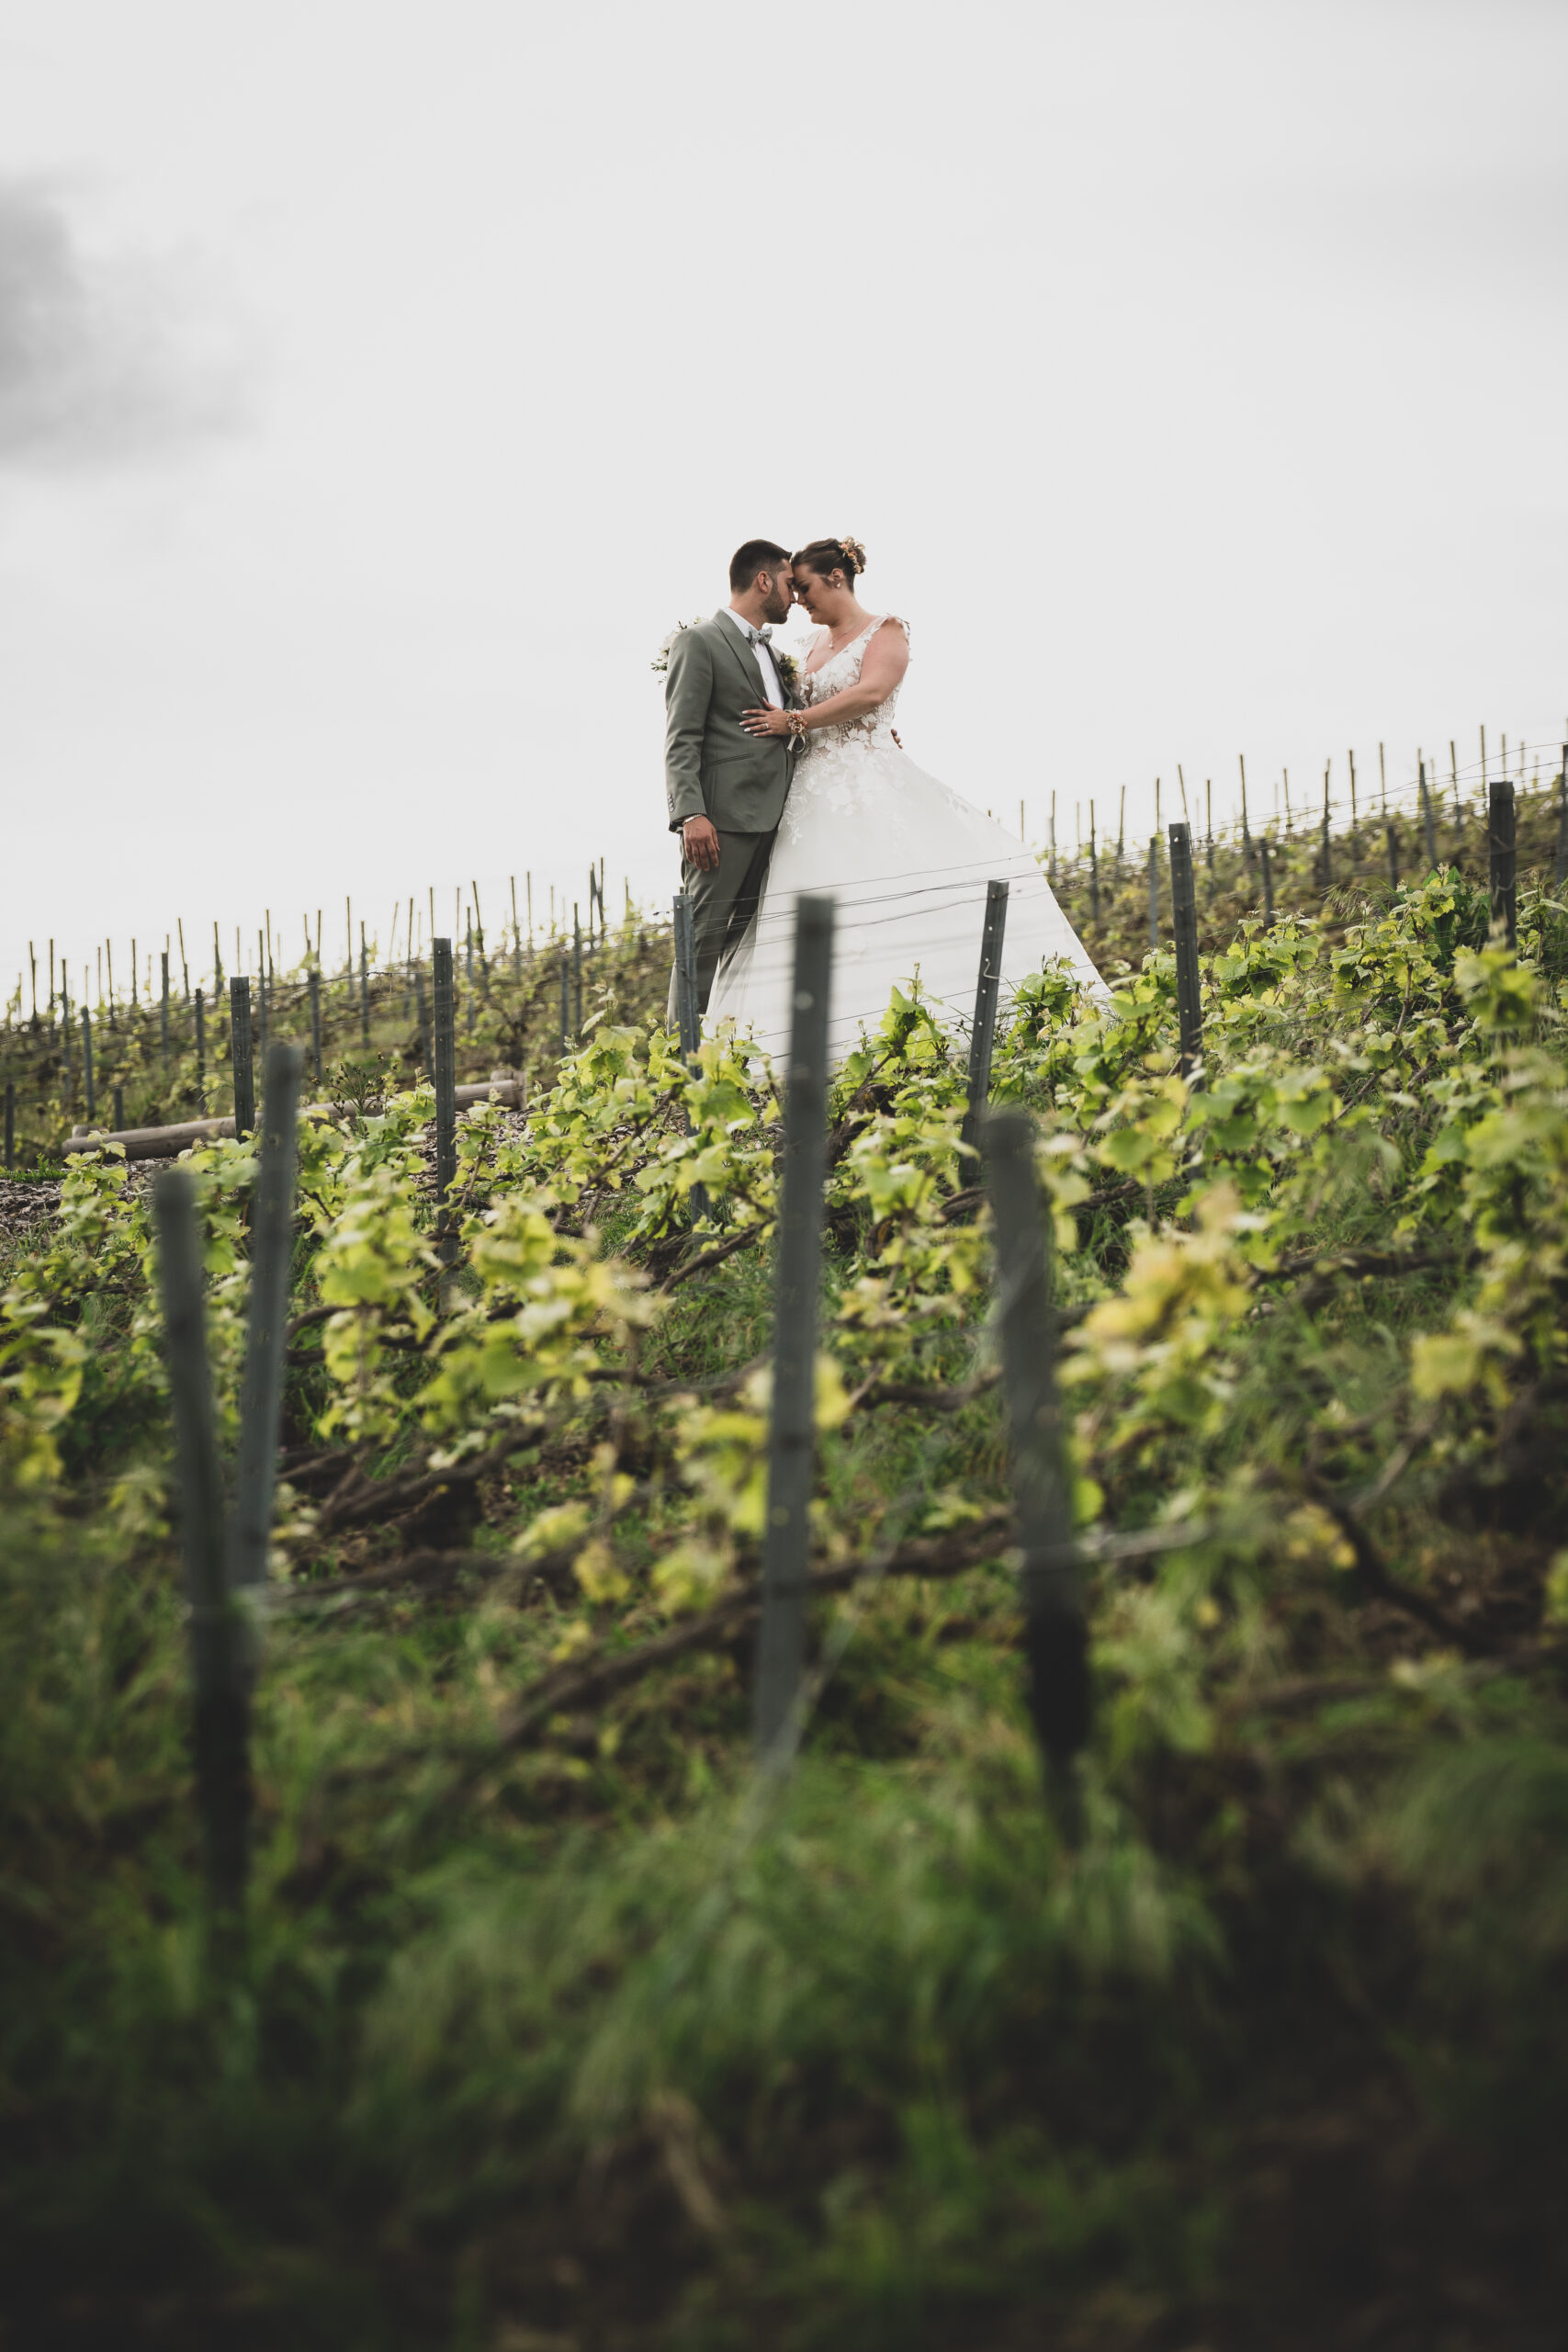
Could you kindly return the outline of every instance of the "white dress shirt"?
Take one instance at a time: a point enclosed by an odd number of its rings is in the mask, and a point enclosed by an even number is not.
[[[773,708],[781,710],[785,707],[777,672],[769,646],[753,634],[752,625],[732,607],[726,607],[724,612],[740,633],[748,639],[761,675],[767,700]]]

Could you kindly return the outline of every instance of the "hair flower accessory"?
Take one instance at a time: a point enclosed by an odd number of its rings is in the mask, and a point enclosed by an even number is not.
[[[865,552],[862,544],[851,537],[842,535],[837,543],[846,557],[852,560],[858,570],[864,571],[866,563]]]

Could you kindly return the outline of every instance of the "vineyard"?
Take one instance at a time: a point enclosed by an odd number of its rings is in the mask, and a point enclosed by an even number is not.
[[[142,1164],[72,1131],[233,1116],[232,1035],[191,982],[11,1018],[4,1035],[10,1140],[0,1336],[2,1876],[0,2330],[18,2345],[453,2346],[453,2352],[1057,2346],[1095,2352],[1546,2347],[1561,2335],[1568,1941],[1568,951],[1564,793],[1521,788],[1506,920],[1477,801],[1425,793],[1414,818],[1194,832],[1202,1055],[1184,1069],[1168,857],[1084,848],[1057,865],[1060,897],[1115,991],[1107,1013],[1046,968],[1003,1007],[988,1099],[1029,1114],[1091,1688],[1087,1739],[1043,1758],[1031,1693],[995,1270],[994,1170],[965,1140],[965,1066],[911,985],[832,1081],[827,1104],[805,1677],[787,1768],[752,1766],[784,1108],[768,1070],[723,1036],[689,1059],[664,1022],[669,927],[598,916],[580,938],[457,940],[453,1076],[492,1091],[458,1118],[449,1182],[433,1143],[438,969],[410,956],[252,975],[255,1035],[304,1048],[276,1497],[251,1601],[249,1892],[214,1909],[196,1779],[159,1218]],[[186,1152],[220,1459],[242,1452],[248,1316],[263,1219],[257,1138],[231,1131]]]

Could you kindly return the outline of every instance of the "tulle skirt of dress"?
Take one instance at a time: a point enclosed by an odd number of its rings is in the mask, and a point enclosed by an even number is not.
[[[880,1023],[895,985],[907,989],[918,975],[923,997],[950,1029],[967,1025],[973,1018],[987,882],[1002,878],[1010,883],[1002,958],[1001,1011],[1020,981],[1049,959],[1065,956],[1097,997],[1110,995],[1032,855],[997,821],[924,772],[892,742],[852,739],[815,744],[802,757],[786,803],[756,922],[716,976],[705,1024],[710,1032],[728,1020],[777,1061],[790,1041],[795,902],[802,892],[831,896],[837,905],[829,1025],[830,1063],[836,1068]]]

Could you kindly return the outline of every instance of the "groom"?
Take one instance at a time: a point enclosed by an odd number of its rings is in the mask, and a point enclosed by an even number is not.
[[[765,700],[776,708],[789,707],[793,666],[776,662],[770,644],[773,627],[786,618],[791,605],[791,569],[787,551],[764,539],[752,539],[738,548],[729,568],[730,603],[712,617],[679,633],[670,651],[667,676],[666,788],[670,829],[682,836],[682,886],[693,901],[699,1011],[706,1011],[716,967],[753,922],[789,786],[793,738],[751,736],[741,724],[741,713]],[[668,1012],[676,1018],[675,983],[672,972]]]

